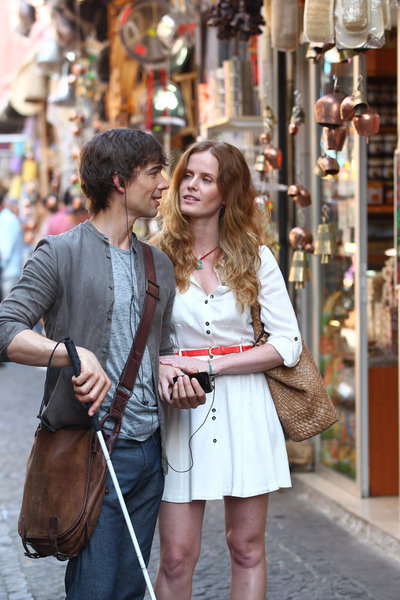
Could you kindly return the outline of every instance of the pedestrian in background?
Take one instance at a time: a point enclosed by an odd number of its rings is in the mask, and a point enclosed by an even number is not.
[[[17,282],[21,275],[23,263],[23,245],[22,230],[20,222],[17,216],[6,205],[6,189],[0,183],[0,300],[4,299],[9,293],[12,288]]]
[[[121,128],[108,130],[95,136],[83,146],[80,162],[81,187],[86,196],[90,219],[64,233],[43,238],[26,264],[20,281],[0,308],[0,359],[31,365],[46,365],[57,341],[69,335],[76,342],[81,364],[81,375],[71,378],[70,362],[65,346],[61,343],[55,351],[45,392],[46,404],[43,414],[50,426],[57,429],[71,426],[71,411],[75,410],[73,426],[88,426],[87,410],[74,401],[74,396],[81,402],[91,404],[89,415],[98,410],[100,419],[112,402],[118,381],[132,346],[144,307],[146,276],[143,249],[132,232],[134,221],[140,217],[152,218],[156,216],[162,193],[169,186],[162,173],[166,160],[162,147],[153,136],[137,130]],[[113,449],[113,463],[145,562],[148,563],[164,482],[161,459],[160,430],[162,422],[159,417],[157,387],[159,377],[166,380],[163,387],[172,388],[172,378],[183,371],[164,365],[159,368],[159,354],[171,354],[170,317],[175,291],[173,266],[164,253],[152,248],[157,281],[161,290],[135,386],[125,409],[118,438]],[[66,572],[66,600],[142,600],[145,592],[145,582],[112,481],[108,476],[107,489],[98,521],[88,543],[76,558],[70,558]],[[176,405],[187,409],[205,400],[201,386],[185,377],[185,384],[174,397]],[[31,330],[42,316],[45,327],[45,337]],[[102,427],[107,436],[113,431],[114,421],[110,418]],[[58,409],[50,413],[55,401]]]
[[[165,404],[166,426],[166,450],[169,466],[159,518],[160,546],[160,562],[155,587],[158,600],[190,600],[193,572],[200,552],[203,517],[207,500],[224,499],[226,538],[231,558],[231,599],[266,600],[266,578],[265,531],[269,492],[291,485],[284,434],[263,372],[278,365],[295,366],[301,353],[301,337],[283,277],[272,253],[264,243],[264,219],[255,202],[256,193],[246,161],[240,151],[228,143],[203,141],[189,147],[176,166],[168,194],[162,204],[163,228],[152,240],[174,262],[177,291],[172,314],[175,354],[161,359],[161,363],[187,369],[207,370],[214,377],[215,390],[207,395],[207,403],[193,411],[177,411]],[[260,304],[261,318],[269,334],[268,343],[255,348],[250,306]],[[162,396],[166,402],[169,389],[165,386]]]

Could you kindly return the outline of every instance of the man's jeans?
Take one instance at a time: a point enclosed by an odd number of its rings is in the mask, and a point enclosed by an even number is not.
[[[142,600],[146,590],[145,580],[109,473],[106,493],[98,522],[88,544],[76,558],[70,559],[65,576],[66,600]],[[118,440],[112,454],[112,461],[145,563],[148,564],[152,542],[164,485],[160,455],[160,441],[158,432],[143,443],[127,440]]]

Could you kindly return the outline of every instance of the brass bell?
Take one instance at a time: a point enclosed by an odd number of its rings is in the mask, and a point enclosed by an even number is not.
[[[315,245],[315,255],[321,255],[321,264],[325,264],[329,262],[333,255],[338,254],[338,249],[335,230],[333,224],[324,222],[320,224],[319,223]]]
[[[349,48],[340,48],[342,49],[338,49],[338,53],[340,60],[340,62],[347,62],[353,58],[356,54],[356,50]]]
[[[365,113],[368,109],[368,105],[366,97],[363,89],[357,89],[354,94],[353,105],[353,112],[354,116],[359,117]]]
[[[263,152],[260,152],[257,156],[256,161],[254,167],[255,171],[259,172],[260,173],[264,173],[266,170],[266,160],[265,156]]]
[[[298,249],[293,253],[293,257],[288,279],[290,283],[291,282],[295,283],[295,289],[303,289],[305,286],[305,282],[311,280],[311,272],[309,267],[308,256],[306,252],[302,249]]]

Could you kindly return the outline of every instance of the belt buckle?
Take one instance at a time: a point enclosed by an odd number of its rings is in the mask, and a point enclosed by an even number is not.
[[[218,348],[218,346],[212,346],[208,348],[209,354],[209,358],[211,359],[215,356],[212,352],[212,351],[214,348]]]

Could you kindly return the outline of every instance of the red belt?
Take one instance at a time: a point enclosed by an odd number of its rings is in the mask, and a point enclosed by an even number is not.
[[[192,357],[199,356],[204,356],[208,355],[211,357],[218,355],[224,355],[234,353],[239,353],[253,348],[253,345],[237,345],[235,346],[215,346],[207,348],[201,349],[185,350],[181,350],[175,353],[176,354],[182,356],[188,356]]]

